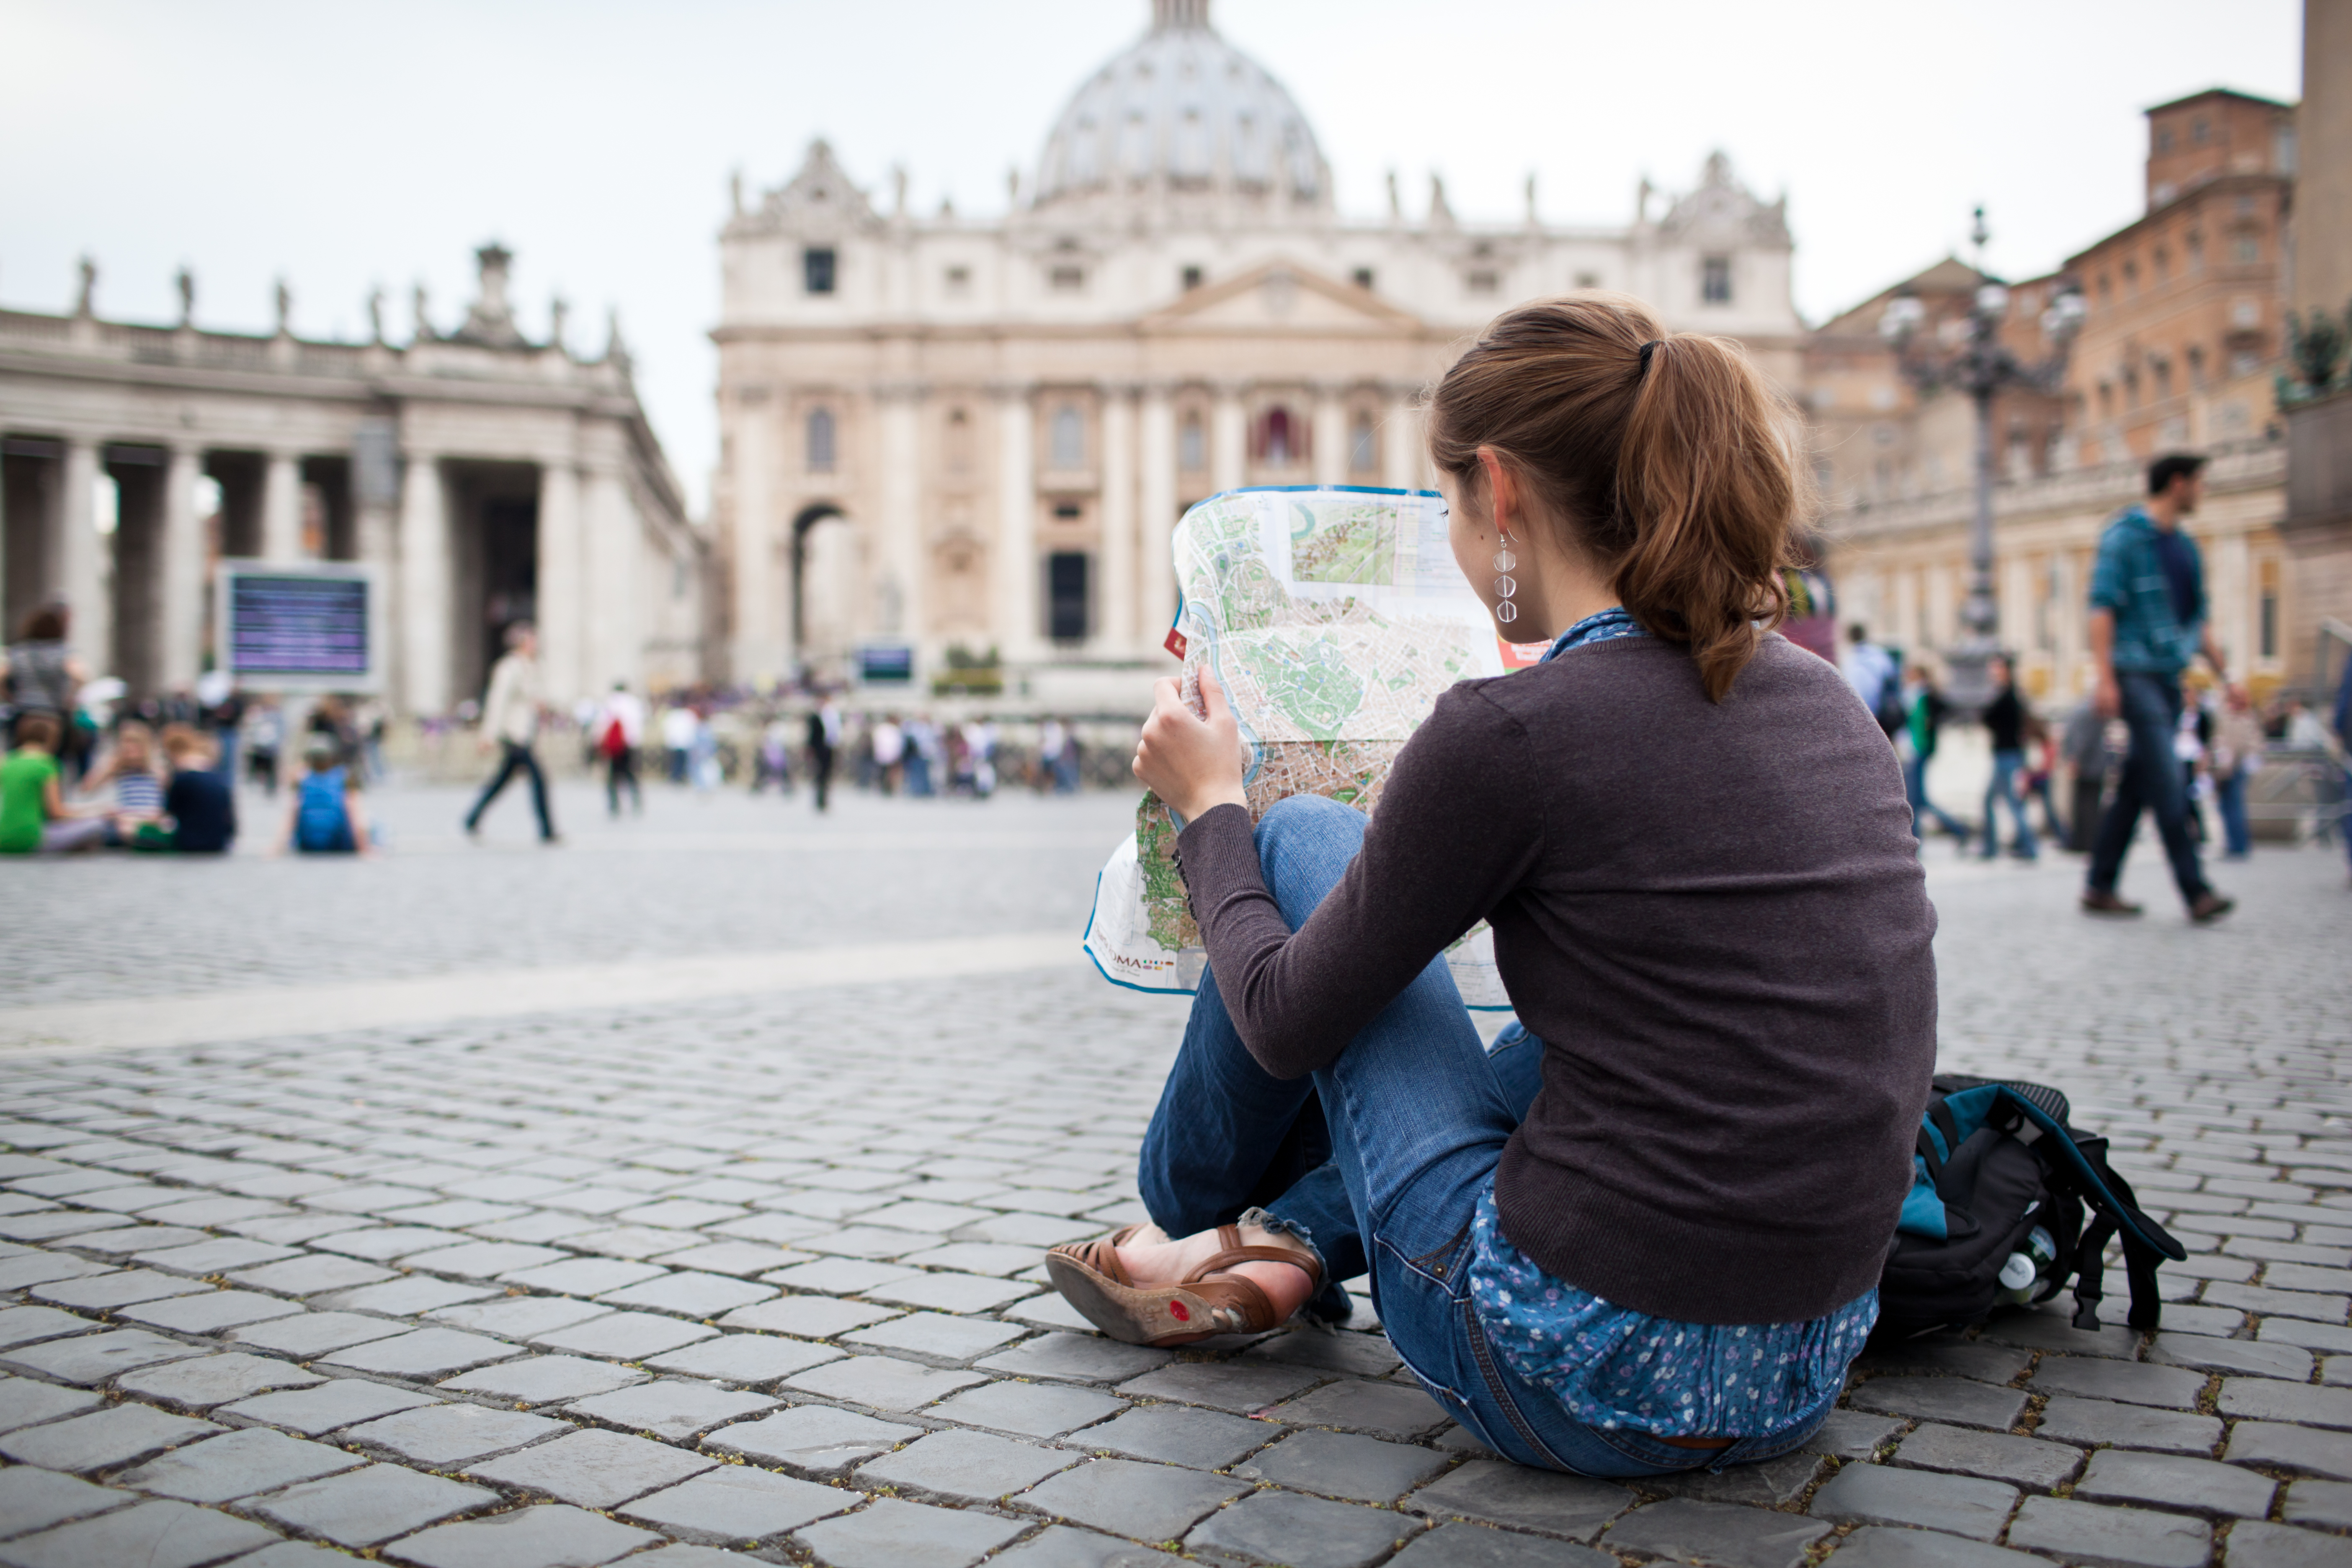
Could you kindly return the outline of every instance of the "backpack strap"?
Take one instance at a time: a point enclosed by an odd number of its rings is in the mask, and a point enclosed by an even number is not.
[[[2178,1250],[2179,1244],[2141,1213],[2130,1184],[2108,1165],[2105,1138],[2075,1139],[2074,1145],[2096,1180],[2085,1185],[2084,1194],[2095,1217],[2086,1228],[2076,1253],[2075,1328],[2095,1332],[2101,1327],[2096,1308],[2103,1296],[2104,1251],[2108,1241],[2119,1234],[2132,1300],[2126,1322],[2136,1331],[2158,1328],[2162,1305],[2157,1277],[2158,1266],[2167,1254],[2147,1237],[2149,1231]]]
[[[2072,1321],[2075,1329],[2095,1333],[2101,1329],[2097,1308],[2104,1295],[2105,1248],[2116,1231],[2118,1223],[2113,1215],[2095,1205],[2095,1219],[2086,1226],[2080,1238],[2074,1263],[2076,1280],[2074,1293],[2077,1308]]]

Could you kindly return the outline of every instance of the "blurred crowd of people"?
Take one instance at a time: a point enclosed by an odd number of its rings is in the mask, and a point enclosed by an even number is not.
[[[0,709],[10,747],[0,771],[0,855],[99,850],[221,854],[235,841],[238,784],[286,804],[271,844],[278,851],[372,855],[383,836],[364,808],[363,792],[384,779],[387,709],[380,700],[331,694],[299,700],[239,690],[226,677],[209,672],[190,689],[131,701],[121,680],[93,678],[72,651],[67,608],[47,604],[29,616],[0,663]],[[541,841],[559,844],[541,746],[577,739],[584,768],[602,776],[610,814],[642,813],[646,783],[657,780],[703,794],[730,786],[793,797],[805,785],[815,810],[825,810],[837,785],[884,795],[989,797],[1004,786],[1069,795],[1087,782],[1087,763],[1119,764],[1118,747],[1089,748],[1075,721],[1056,716],[1007,722],[985,715],[939,721],[923,710],[845,707],[841,692],[815,691],[758,699],[706,688],[675,691],[650,701],[624,683],[563,714],[551,710],[540,682],[535,629],[515,623],[481,701],[425,730],[430,739],[469,728],[492,769],[462,824],[470,836],[510,783],[526,784]]]
[[[1927,775],[1952,712],[1932,668],[1868,637],[1867,628],[1856,624],[1840,659],[1842,672],[1889,735],[1901,763],[1916,836],[1946,835],[1966,854],[2034,860],[2047,841],[2074,853],[2089,853],[2102,812],[2111,804],[2130,742],[2125,720],[2103,715],[2088,694],[2058,715],[2045,716],[2020,691],[2010,660],[1993,664],[1996,696],[1981,716],[1993,766],[1985,795],[1972,819],[1954,813],[1929,797]],[[2172,743],[2189,805],[2189,830],[2200,847],[2219,846],[2225,859],[2244,859],[2254,844],[2249,790],[2274,752],[2302,763],[2341,755],[2351,742],[2352,711],[2332,721],[2292,696],[2275,695],[2258,705],[2241,689],[2209,681],[2190,681]],[[2321,817],[2344,810],[2342,794],[2321,790]],[[2347,678],[2338,707],[2352,705],[2352,678]]]
[[[755,795],[772,788],[789,797],[805,784],[814,809],[826,810],[836,783],[883,795],[990,797],[1007,784],[1042,793],[1072,794],[1085,782],[1086,747],[1074,722],[1048,715],[1012,743],[996,720],[986,716],[940,722],[925,710],[845,710],[838,693],[818,693],[812,701],[726,703],[699,689],[674,693],[655,710],[621,682],[604,700],[582,704],[576,719],[587,763],[604,770],[608,811],[618,817],[625,796],[632,810],[642,811],[642,779],[648,773],[704,793],[740,782]]]

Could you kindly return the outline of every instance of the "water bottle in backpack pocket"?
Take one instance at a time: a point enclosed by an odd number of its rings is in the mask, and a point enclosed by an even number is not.
[[[2128,1321],[2133,1329],[2156,1328],[2161,1311],[2155,1274],[2161,1258],[2184,1258],[2179,1244],[2139,1210],[2130,1186],[2108,1166],[2105,1138],[2072,1128],[2066,1097],[2042,1085],[1938,1074],[1915,1144],[1915,1183],[1905,1202],[1880,1283],[1881,1331],[1906,1335],[1973,1324],[2001,1305],[2047,1301],[2074,1279],[2075,1328],[2096,1331],[2108,1241],[2120,1238],[2133,1300]]]

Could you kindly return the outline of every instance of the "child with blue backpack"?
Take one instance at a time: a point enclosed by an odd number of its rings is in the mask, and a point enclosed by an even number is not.
[[[314,733],[306,746],[307,773],[294,793],[278,847],[280,853],[288,845],[303,854],[352,854],[373,858],[374,852],[366,818],[341,760],[341,751],[332,736]]]

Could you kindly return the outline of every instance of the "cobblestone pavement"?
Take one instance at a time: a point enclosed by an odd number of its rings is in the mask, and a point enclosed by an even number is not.
[[[1343,1332],[1293,1330],[1169,1353],[1092,1335],[1042,1284],[1039,1248],[1138,1217],[1132,1162],[1182,1010],[1065,968],[155,1050],[0,1057],[0,1563],[23,1568],[323,1563],[342,1551],[433,1568],[766,1561],[897,1568],[990,1562],[1056,1568],[1197,1560],[1320,1568],[1692,1562],[1759,1568],[2046,1563],[2293,1568],[2352,1561],[2352,1090],[2338,1065],[2352,1035],[2352,902],[2336,858],[2279,850],[2226,872],[2245,907],[2219,929],[2192,930],[2162,898],[2139,923],[2090,924],[2070,909],[2074,867],[1948,866],[1937,854],[1947,1066],[2032,1075],[2064,1088],[2192,1258],[2168,1268],[2165,1330],[2077,1333],[2060,1313],[2011,1313],[1976,1334],[1869,1358],[1812,1452],[1748,1468],[1632,1486],[1520,1470],[1486,1457],[1403,1375],[1367,1310]],[[436,843],[454,795],[387,793],[405,850],[382,865],[128,863],[11,868],[15,997],[198,991],[280,979],[474,969],[1059,925],[1073,935],[1123,801],[1001,801],[977,808],[854,800],[822,828],[796,806],[659,797],[646,824],[601,828],[575,799],[571,849]]]

